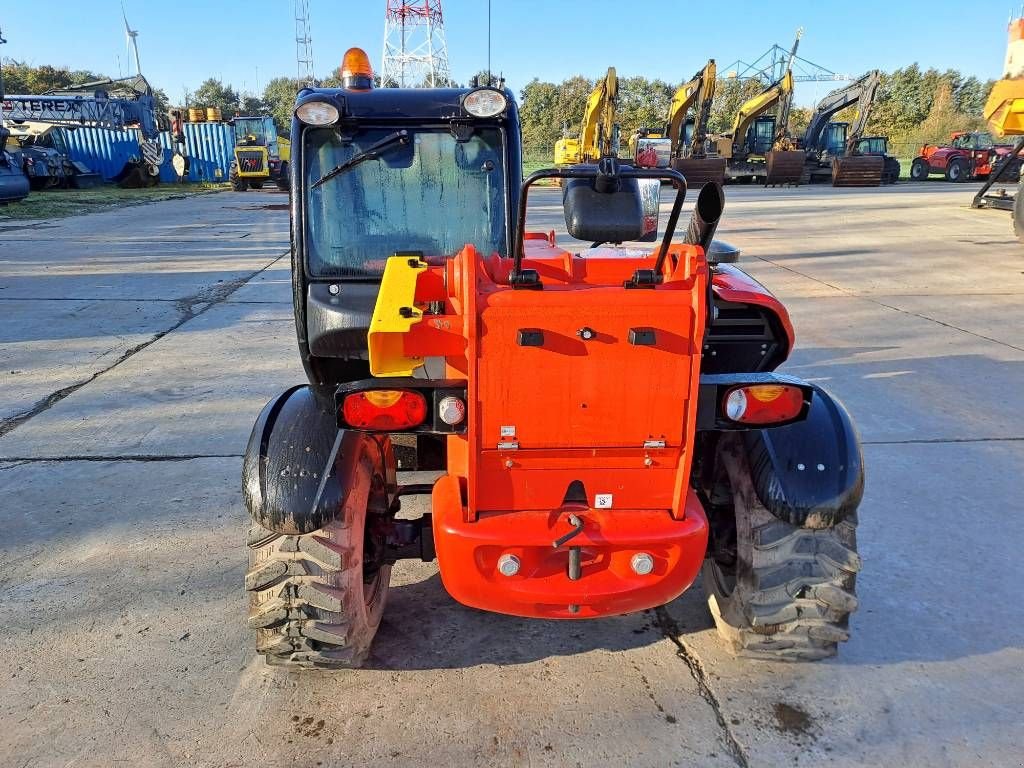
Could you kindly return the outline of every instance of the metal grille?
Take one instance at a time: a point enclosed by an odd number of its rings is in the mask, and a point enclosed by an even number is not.
[[[771,370],[778,363],[779,345],[774,336],[772,327],[763,308],[751,305],[719,301],[715,301],[719,313],[710,328],[705,340],[701,370],[706,373]]]
[[[242,173],[261,173],[265,172],[263,153],[256,151],[239,151],[237,154],[238,158],[239,170]]]

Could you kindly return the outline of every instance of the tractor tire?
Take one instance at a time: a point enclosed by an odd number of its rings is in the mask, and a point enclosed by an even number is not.
[[[923,158],[917,158],[911,163],[910,178],[915,181],[927,181],[930,172],[929,165]]]
[[[243,192],[247,190],[249,185],[247,181],[233,174],[229,174],[229,179],[233,190],[237,192]]]
[[[1024,180],[1018,184],[1014,202],[1014,206],[1011,214],[1014,232],[1020,242],[1024,244]]]
[[[249,531],[249,566],[244,583],[250,596],[248,626],[256,632],[256,651],[264,655],[268,664],[301,668],[358,668],[365,660],[381,620],[389,590],[391,565],[372,565],[374,554],[383,552],[383,543],[367,538],[367,518],[387,514],[387,496],[382,475],[369,476],[364,464],[359,464],[368,475],[350,486],[362,496],[346,504],[348,520],[343,514],[315,532],[303,535],[281,535],[254,524]]]
[[[953,159],[948,165],[945,173],[945,177],[948,182],[958,183],[962,183],[969,180],[970,174],[965,162],[960,159]]]
[[[721,454],[729,477],[736,534],[735,559],[730,563],[709,557],[702,572],[709,607],[718,631],[735,655],[750,658],[787,661],[812,661],[836,655],[838,642],[847,640],[849,616],[856,609],[855,580],[862,564],[856,550],[856,515],[828,528],[807,528],[786,523],[771,514],[759,501],[751,483],[749,464],[737,440]]]
[[[281,191],[290,191],[290,171],[288,163],[283,163],[280,172],[276,182],[277,189]]]

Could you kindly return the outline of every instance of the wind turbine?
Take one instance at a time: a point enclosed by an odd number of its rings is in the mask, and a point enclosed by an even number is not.
[[[123,3],[122,4],[122,12],[126,34],[126,40],[128,48],[129,60],[134,55],[137,75],[141,75],[141,69],[137,41],[138,31],[131,29],[128,23]]]

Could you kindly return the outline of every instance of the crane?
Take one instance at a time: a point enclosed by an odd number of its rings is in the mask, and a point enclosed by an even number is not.
[[[129,78],[98,80],[38,95],[5,95],[3,102],[4,121],[22,145],[37,143],[55,126],[69,128],[84,126],[118,129],[137,127],[141,135],[140,147],[141,161],[126,167],[118,177],[119,184],[130,186],[145,186],[158,177],[163,158],[163,150],[159,142],[160,126],[151,87],[144,77],[137,75]]]

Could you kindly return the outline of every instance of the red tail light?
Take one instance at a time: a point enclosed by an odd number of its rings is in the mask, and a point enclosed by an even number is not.
[[[426,419],[427,411],[426,400],[421,393],[409,390],[371,390],[347,395],[342,404],[342,418],[345,424],[356,429],[380,431],[398,431],[420,425]]]
[[[760,425],[786,422],[796,419],[801,413],[805,405],[803,391],[797,386],[774,384],[759,384],[736,387],[729,390],[723,399],[723,411],[728,419],[740,423]]]

